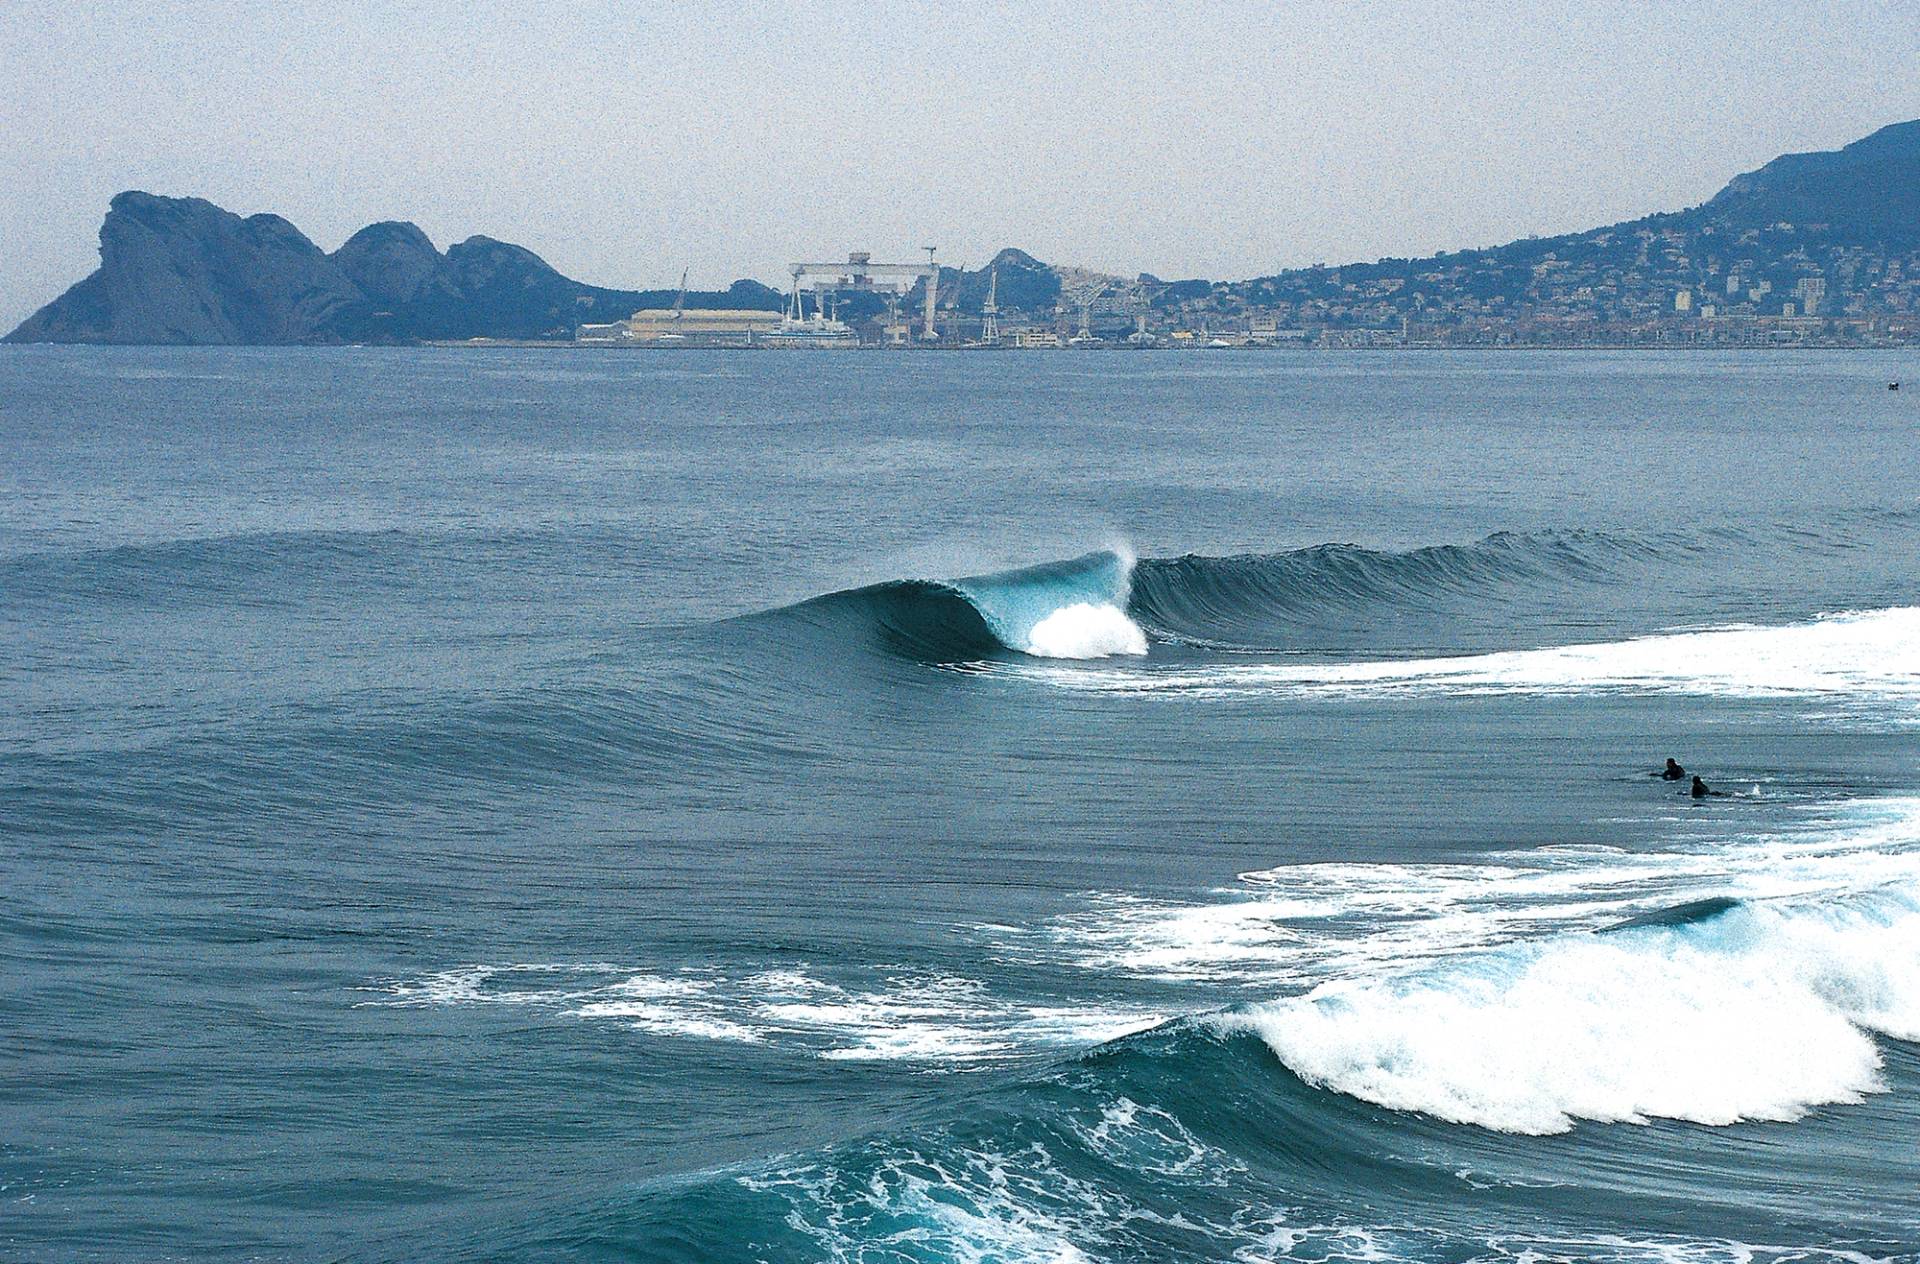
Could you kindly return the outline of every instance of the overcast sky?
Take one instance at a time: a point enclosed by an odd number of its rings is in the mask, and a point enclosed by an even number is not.
[[[1574,229],[1702,201],[1733,175],[1785,151],[1836,147],[1887,123],[1920,117],[1920,3],[1137,4],[772,5],[581,1],[567,4],[150,3],[0,2],[0,331],[95,267],[98,222],[121,188],[207,197],[236,212],[279,211],[328,250],[373,219],[413,219],[442,247],[477,232],[525,244],[577,279],[629,288],[673,284],[684,266],[704,288],[747,275],[778,284],[788,260],[867,249],[886,260],[938,244],[943,261],[977,266],[1003,245],[1110,272],[1238,278],[1303,264],[1421,253]]]

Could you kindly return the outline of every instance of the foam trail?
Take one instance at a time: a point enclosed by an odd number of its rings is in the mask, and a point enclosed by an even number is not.
[[[1172,691],[1194,693],[1273,692],[1356,695],[1407,693],[1501,694],[1680,693],[1741,697],[1815,697],[1920,700],[1920,606],[1827,615],[1808,622],[1774,627],[1742,626],[1663,634],[1622,641],[1443,658],[1312,664],[1224,664],[1156,670],[1055,670],[1041,673],[1051,683],[1082,690],[1118,692]]]
[[[366,988],[380,997],[361,1004],[403,1007],[511,1005],[578,1020],[614,1022],[651,1035],[746,1044],[779,1044],[830,1061],[897,1061],[959,1065],[1097,1044],[1161,1024],[1165,1014],[1128,1007],[1046,1005],[996,994],[980,981],[941,975],[891,976],[868,989],[845,988],[795,968],[771,970],[733,979],[714,973],[655,973],[609,962],[461,966],[420,977],[376,980]]]
[[[998,926],[1003,951],[1023,960],[1051,961],[1062,955],[1082,969],[1169,980],[1300,990],[1337,978],[1402,972],[1417,965],[1547,934],[1600,930],[1632,919],[1665,916],[1689,902],[1824,900],[1882,888],[1920,892],[1920,799],[1889,796],[1810,808],[1760,834],[1740,834],[1720,842],[1671,850],[1628,851],[1602,846],[1555,846],[1473,862],[1308,862],[1251,871],[1207,901],[1165,900],[1122,894],[1097,895],[1087,908],[1057,916],[1034,934]]]
[[[1055,918],[1033,944],[1010,938],[1008,951],[1062,952],[1083,969],[1163,979],[1303,990],[1335,978],[1394,973],[1425,963],[1547,934],[1603,929],[1633,919],[1669,915],[1676,906],[1702,900],[1769,901],[1839,898],[1880,887],[1920,891],[1920,800],[1895,798],[1857,801],[1787,831],[1679,851],[1626,852],[1604,847],[1553,847],[1485,863],[1306,863],[1250,872],[1213,902],[1160,901],[1133,896],[1103,896],[1090,908]]]

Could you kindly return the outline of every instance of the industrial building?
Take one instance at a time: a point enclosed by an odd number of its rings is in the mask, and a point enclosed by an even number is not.
[[[783,320],[781,312],[755,309],[647,309],[636,312],[624,321],[601,325],[583,325],[577,330],[576,341],[601,345],[724,347],[743,347],[756,345],[760,337],[778,328]]]

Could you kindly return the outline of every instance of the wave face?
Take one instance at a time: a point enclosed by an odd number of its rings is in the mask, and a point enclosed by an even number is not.
[[[1324,544],[1283,553],[1141,560],[1134,574],[1133,613],[1157,638],[1204,647],[1277,650],[1325,642],[1330,635],[1363,636],[1369,623],[1387,622],[1389,634],[1405,634],[1409,622],[1507,597],[1543,594],[1571,587],[1587,592],[1633,568],[1687,557],[1701,546],[1676,538],[1646,539],[1588,531],[1550,531],[1531,533],[1497,533],[1473,544],[1427,546],[1397,553],[1341,544]]]
[[[965,662],[1010,651],[1039,658],[1090,659],[1147,653],[1146,635],[1126,612],[1134,561],[1117,551],[1099,551],[1068,560],[950,580],[899,580],[831,594],[773,613],[872,635],[891,650],[929,662]]]
[[[1643,630],[1673,624],[1669,608],[1648,597],[1670,588],[1703,594],[1729,610],[1776,605],[1777,564],[1754,574],[1753,558],[1783,559],[1811,601],[1847,572],[1834,562],[1861,547],[1855,532],[1903,528],[1903,518],[1817,532],[1791,529],[1634,534],[1581,530],[1494,533],[1476,542],[1387,551],[1328,543],[1281,553],[1135,559],[1119,549],[960,579],[903,579],[825,595],[769,615],[831,625],[838,634],[877,637],[884,648],[927,662],[956,663],[1019,656],[1047,659],[1139,658],[1207,659],[1210,655],[1347,657],[1382,651],[1420,652],[1423,661],[1403,674],[1434,679],[1451,672],[1497,687],[1496,672],[1530,666],[1497,656],[1468,663],[1432,653],[1435,646],[1494,651],[1523,637],[1544,644],[1567,640],[1569,629]],[[1391,682],[1395,669],[1351,663],[1329,676],[1295,663],[1242,673],[1243,661],[1221,678],[1325,684]],[[1616,675],[1652,679],[1662,674],[1654,655],[1767,652],[1767,647],[1641,637],[1647,663],[1618,662]],[[1560,650],[1569,678],[1579,674],[1582,645]],[[1160,683],[1178,688],[1204,679],[1197,674],[1167,677]],[[1883,645],[1856,644],[1860,655],[1875,654]],[[1678,660],[1668,674],[1685,674],[1688,664]]]

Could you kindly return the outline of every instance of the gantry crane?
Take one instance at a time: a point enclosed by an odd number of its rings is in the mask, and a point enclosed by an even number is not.
[[[802,290],[809,290],[817,294],[846,289],[867,292],[883,291],[890,294],[894,304],[924,278],[926,284],[922,338],[928,340],[937,338],[935,322],[939,269],[934,260],[936,247],[927,246],[928,260],[926,264],[874,263],[868,252],[852,252],[844,263],[792,263],[789,269],[794,281],[789,305],[792,319],[800,319]]]

